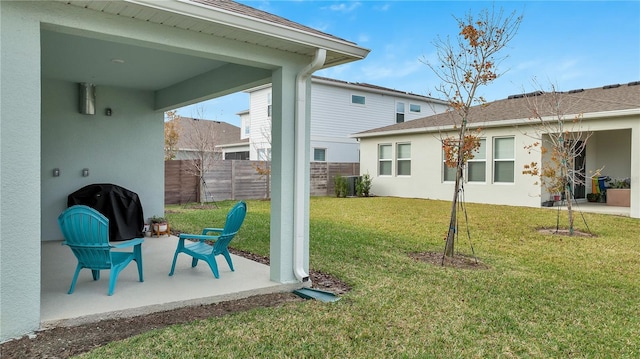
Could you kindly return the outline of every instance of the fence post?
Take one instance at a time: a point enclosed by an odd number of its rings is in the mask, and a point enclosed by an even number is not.
[[[231,199],[234,200],[236,199],[235,191],[236,187],[235,185],[236,169],[236,160],[232,160],[231,171]]]

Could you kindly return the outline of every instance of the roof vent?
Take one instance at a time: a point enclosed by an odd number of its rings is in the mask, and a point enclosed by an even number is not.
[[[584,91],[584,89],[576,89],[568,91],[569,94],[579,93]]]
[[[620,87],[620,84],[611,84],[613,85],[608,85],[603,87],[603,89],[608,89]]]
[[[634,82],[630,82],[629,81],[628,86],[631,86],[640,85],[640,81],[635,81]]]
[[[512,95],[508,96],[508,99],[516,99],[521,98],[525,96],[524,94],[515,94],[517,95]]]
[[[533,92],[532,92],[524,94],[525,97],[532,97],[539,96],[545,93],[542,91],[535,91]]]

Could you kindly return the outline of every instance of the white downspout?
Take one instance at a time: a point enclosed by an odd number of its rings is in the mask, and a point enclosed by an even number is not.
[[[326,57],[326,49],[317,49],[315,56],[311,63],[299,72],[296,77],[295,127],[295,150],[294,159],[295,163],[294,184],[294,240],[293,247],[294,273],[297,279],[302,282],[308,282],[309,276],[304,267],[304,255],[305,213],[306,193],[304,189],[306,185],[306,172],[307,160],[306,155],[307,151],[306,134],[307,127],[306,110],[306,84],[307,80],[313,73],[324,65]]]

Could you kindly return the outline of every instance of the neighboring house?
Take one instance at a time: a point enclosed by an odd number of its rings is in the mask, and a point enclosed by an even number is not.
[[[215,160],[224,159],[236,159],[247,160],[249,156],[248,145],[248,139],[241,139],[241,128],[225,122],[210,120],[204,120],[185,117],[180,117],[177,119],[180,133],[178,139],[176,154],[174,160],[189,160],[202,158],[197,153],[201,151],[216,153],[211,158]]]
[[[311,112],[310,141],[311,161],[326,162],[359,162],[359,143],[350,134],[378,127],[399,123],[442,112],[447,108],[447,103],[441,100],[364,83],[353,83],[321,77],[313,76],[311,82]],[[239,113],[243,135],[250,139],[250,160],[265,160],[270,158],[271,139],[272,93],[271,85],[264,85],[247,91],[250,95],[250,110]]]
[[[163,118],[166,111],[270,83],[274,84],[273,122],[277,140],[273,142],[274,161],[271,167],[271,204],[277,210],[271,213],[270,280],[279,283],[300,283],[308,279],[309,247],[308,221],[309,209],[309,186],[308,139],[294,131],[308,126],[310,76],[314,71],[362,59],[370,52],[353,43],[259,10],[227,0],[172,0],[72,1],[0,1],[0,104],[0,318],[0,342],[40,328],[41,288],[41,241],[62,240],[56,217],[66,208],[67,195],[86,185],[94,183],[115,183],[137,193],[142,203],[145,217],[164,214]]]
[[[541,163],[543,168],[548,158],[535,151],[530,153],[524,148],[536,140],[530,136],[534,131],[527,104],[527,99],[543,104],[548,93],[534,97],[519,95],[490,103],[486,106],[474,106],[468,118],[470,129],[481,128],[481,146],[479,152],[467,166],[473,166],[473,175],[467,169],[465,181],[465,199],[471,202],[538,207],[550,197],[531,175],[523,174],[524,166],[533,162]],[[451,200],[455,178],[454,171],[445,166],[442,147],[440,139],[455,134],[450,116],[445,113],[425,118],[357,133],[352,136],[360,140],[361,150],[360,173],[370,173],[373,177],[372,192],[376,195]],[[579,161],[585,165],[574,170],[586,178],[586,186],[574,185],[575,198],[581,199],[592,191],[590,178],[597,169],[604,167],[603,174],[615,178],[631,178],[631,217],[640,218],[640,81],[626,84],[561,93],[566,122],[566,128],[570,131],[574,117],[582,113],[581,131],[593,132]]]

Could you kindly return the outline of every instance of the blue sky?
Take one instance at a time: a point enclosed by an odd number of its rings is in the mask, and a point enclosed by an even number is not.
[[[523,21],[517,34],[503,54],[508,56],[501,64],[498,70],[505,73],[490,85],[482,88],[480,94],[490,101],[505,98],[512,94],[537,90],[533,82],[534,77],[546,90],[553,83],[561,91],[640,81],[640,1],[392,1],[388,0],[332,1],[313,1],[299,0],[279,1],[241,0],[240,2],[356,43],[372,51],[364,60],[319,71],[315,75],[353,82],[363,82],[423,95],[442,96],[434,90],[440,82],[422,60],[434,61],[435,50],[433,43],[436,38],[457,37],[458,29],[454,17],[464,17],[467,12],[477,14],[481,9],[502,8],[507,14],[513,11],[523,14]],[[248,95],[242,93],[204,102],[178,111],[182,116],[219,120],[239,125],[238,112],[249,108]]]

